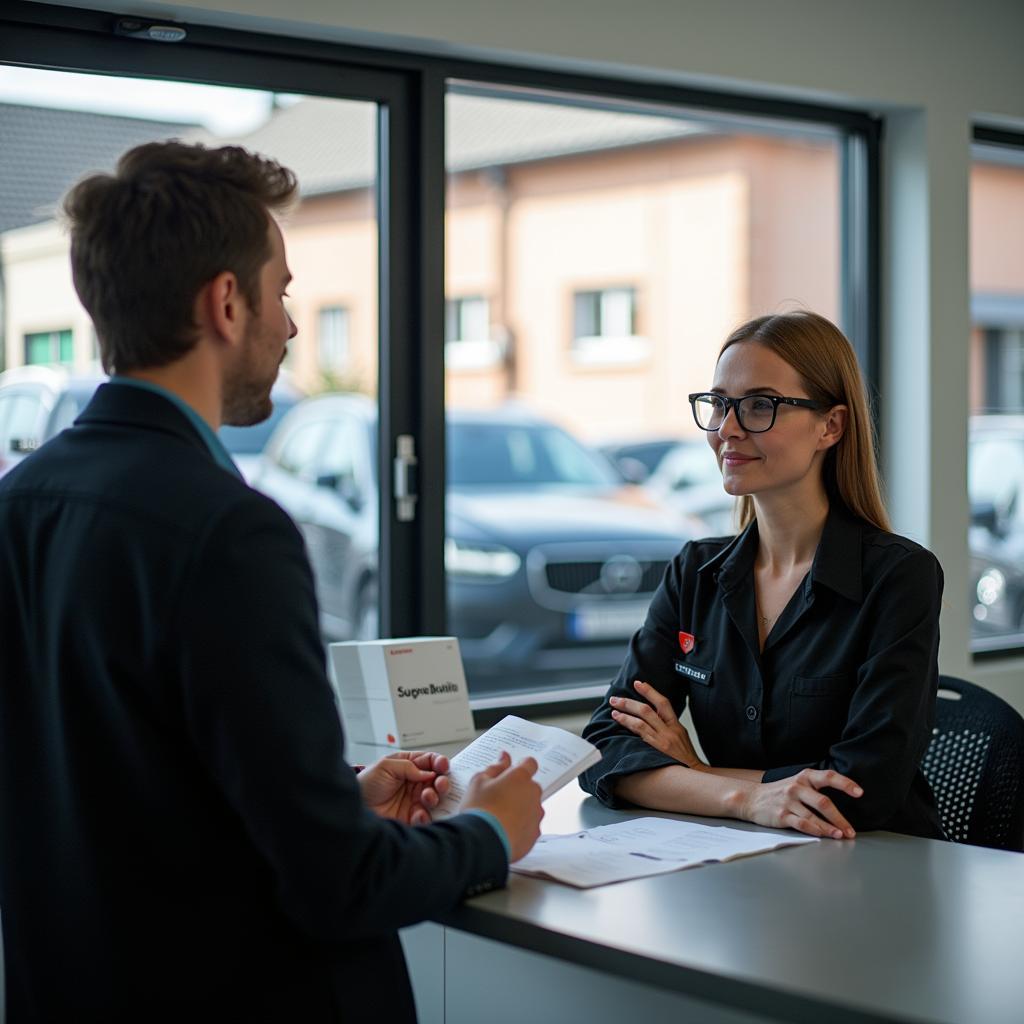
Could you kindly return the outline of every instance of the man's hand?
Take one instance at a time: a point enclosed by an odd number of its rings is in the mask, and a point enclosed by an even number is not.
[[[472,777],[460,810],[479,809],[491,813],[502,823],[511,848],[510,860],[514,862],[530,851],[540,833],[540,822],[544,814],[541,804],[541,788],[533,779],[538,767],[536,760],[531,757],[526,758],[515,767],[511,767],[511,757],[504,752],[499,760]]]
[[[680,722],[669,700],[653,687],[637,679],[633,685],[637,692],[649,702],[619,697],[611,697],[612,718],[638,736],[649,745],[684,765],[699,770],[707,767],[698,756],[687,731]]]
[[[363,770],[358,776],[364,800],[368,808],[380,816],[415,825],[426,824],[431,820],[430,813],[447,791],[448,781],[446,774],[449,769],[448,759],[442,755],[429,752],[395,752]]]

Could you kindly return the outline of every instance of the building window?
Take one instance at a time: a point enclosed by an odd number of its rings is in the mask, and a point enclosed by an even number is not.
[[[596,337],[626,337],[634,335],[636,299],[636,289],[622,287],[591,291],[577,291],[574,296],[574,340]]]
[[[55,331],[28,333],[24,337],[25,364],[39,364],[56,363],[71,364],[73,357],[72,329]]]
[[[1024,413],[1024,329],[1001,329],[989,328],[984,331],[984,409],[991,413]]]
[[[320,309],[318,318],[319,369],[330,372],[342,372],[348,369],[350,358],[350,315],[347,308],[337,306]]]
[[[643,362],[649,357],[650,347],[648,340],[636,335],[636,315],[637,295],[634,287],[614,287],[598,290],[575,291],[573,298],[573,331],[572,354],[575,362],[586,365],[624,365]]]
[[[490,312],[490,301],[484,296],[465,296],[446,300],[445,311],[445,355],[447,368],[453,370],[482,369],[492,367],[500,363],[503,357],[502,345],[491,337]]]
[[[446,300],[446,342],[487,340],[489,336],[489,304],[486,298],[479,296],[471,296]]]

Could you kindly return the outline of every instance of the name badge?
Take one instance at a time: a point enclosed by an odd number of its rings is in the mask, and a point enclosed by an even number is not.
[[[675,661],[674,664],[675,671],[679,674],[686,676],[700,683],[706,685],[710,682],[711,674],[711,670],[704,669],[694,665],[679,661]]]

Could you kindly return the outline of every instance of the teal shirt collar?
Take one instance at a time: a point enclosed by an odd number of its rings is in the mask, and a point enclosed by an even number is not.
[[[206,421],[187,403],[176,394],[160,386],[147,381],[121,376],[112,376],[109,383],[134,387],[160,395],[172,403],[184,415],[200,436],[217,464],[240,479],[245,480],[222,442]]]

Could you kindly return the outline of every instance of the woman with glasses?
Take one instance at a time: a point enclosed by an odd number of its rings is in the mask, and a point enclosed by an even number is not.
[[[931,734],[937,683],[938,621],[943,581],[938,561],[925,548],[891,532],[881,493],[865,385],[851,345],[830,321],[811,312],[759,317],[734,330],[721,348],[711,389],[688,396],[695,420],[717,456],[726,492],[738,498],[739,536],[690,541],[670,564],[616,681],[583,734],[603,751],[603,759],[582,777],[583,787],[607,804],[737,818],[823,837],[852,838],[857,830],[882,829],[943,839],[936,803],[918,766]],[[704,756],[700,757],[678,717],[688,704]]]

